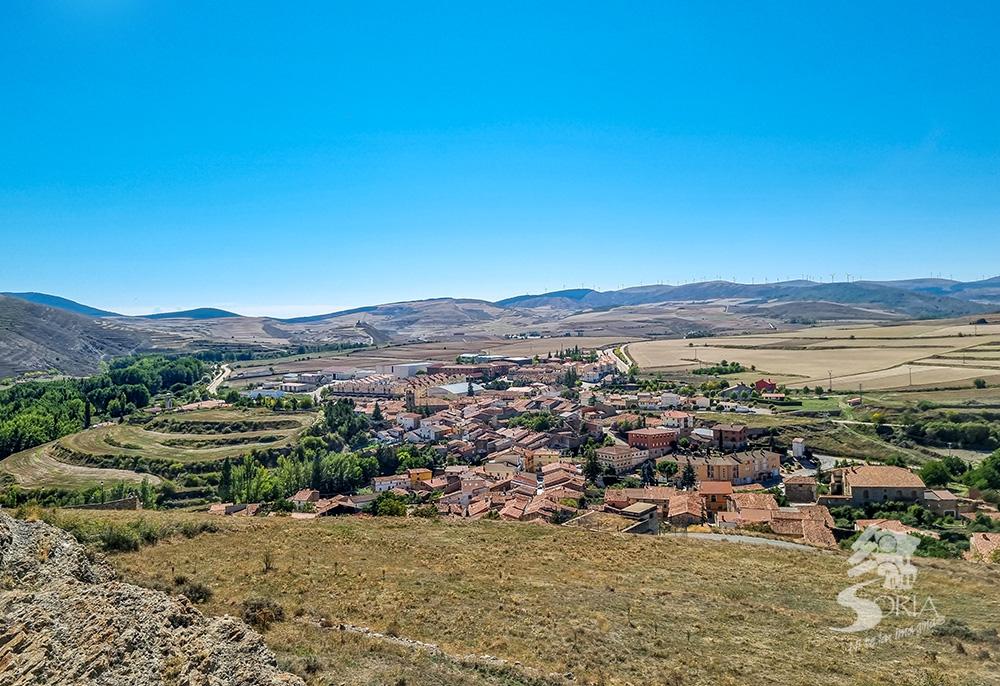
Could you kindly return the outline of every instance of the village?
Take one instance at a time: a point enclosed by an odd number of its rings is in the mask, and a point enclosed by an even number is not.
[[[302,393],[326,403],[348,398],[355,413],[368,417],[374,446],[432,457],[427,466],[399,468],[399,473],[373,477],[367,489],[335,494],[305,488],[290,498],[293,519],[377,513],[533,522],[631,534],[654,534],[692,531],[778,537],[808,545],[833,548],[872,525],[938,542],[968,539],[967,559],[993,561],[1000,546],[996,509],[971,492],[964,498],[944,488],[928,488],[913,469],[861,459],[837,460],[814,454],[803,437],[776,446],[773,432],[738,422],[741,415],[769,413],[769,404],[785,399],[785,389],[765,377],[748,384],[703,383],[704,393],[689,384],[665,384],[673,390],[643,391],[634,383],[636,373],[616,351],[571,349],[540,358],[509,358],[471,353],[458,356],[455,363],[407,362],[365,370],[341,366],[273,378],[249,386],[242,395],[264,405]],[[216,514],[247,516],[268,514],[267,503],[218,503],[209,509]],[[733,413],[731,423],[702,418],[707,411]]]

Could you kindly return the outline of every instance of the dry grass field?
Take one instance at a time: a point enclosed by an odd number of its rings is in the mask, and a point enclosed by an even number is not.
[[[408,686],[456,684],[780,684],[911,685],[1000,683],[998,627],[1000,569],[957,561],[918,560],[917,594],[932,597],[937,611],[951,620],[944,635],[914,637],[851,654],[849,636],[829,629],[850,624],[854,614],[836,603],[837,594],[851,584],[846,553],[825,551],[803,552],[723,542],[587,532],[549,525],[488,522],[340,518],[305,521],[281,519],[218,520],[224,530],[190,539],[178,538],[110,559],[129,581],[172,588],[176,576],[206,584],[214,592],[202,608],[211,614],[238,614],[245,598],[264,597],[281,604],[287,616],[264,634],[283,666],[296,668],[314,684],[404,684]],[[401,646],[390,639],[341,632],[341,623],[439,645],[444,655]],[[69,516],[154,520],[184,515],[156,513],[65,513]],[[917,623],[915,618],[889,615],[879,627],[888,632]],[[487,654],[509,661],[506,667],[492,667],[460,656]]]
[[[715,364],[725,359],[756,366],[756,372],[738,376],[742,381],[768,374],[794,388],[806,385],[829,384],[831,375],[834,388],[863,388],[867,390],[894,390],[912,387],[924,389],[970,387],[975,378],[985,378],[989,384],[1000,383],[1000,325],[974,326],[950,320],[936,323],[875,326],[812,327],[796,331],[763,335],[719,337],[709,339],[648,341],[629,344],[628,353],[644,371],[673,371],[694,369],[701,364]]]

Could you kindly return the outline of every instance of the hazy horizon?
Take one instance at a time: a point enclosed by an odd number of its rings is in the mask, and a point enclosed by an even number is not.
[[[493,302],[524,295],[539,295],[580,288],[602,291],[614,291],[621,288],[602,289],[587,285],[567,285],[556,288],[547,288],[531,293],[510,293],[494,298],[486,298],[465,294],[448,294],[417,298],[400,297],[395,299],[375,302],[359,302],[350,305],[312,304],[282,304],[260,305],[220,302],[196,302],[171,306],[158,305],[117,307],[101,302],[82,301],[64,293],[44,293],[36,290],[16,291],[20,293],[38,293],[65,298],[80,304],[128,316],[138,316],[210,308],[219,309],[250,317],[291,318],[326,314],[363,307],[410,301],[444,299],[478,300]],[[676,286],[717,280],[713,277],[678,283],[659,282],[622,285],[622,288],[633,288],[645,286],[664,285]],[[916,276],[901,280],[939,279],[969,282],[995,278],[1000,275],[987,275],[972,279],[954,279],[942,274],[924,277]],[[741,282],[723,278],[718,280],[745,285],[757,285],[781,283],[807,278],[803,275],[779,280],[771,279],[767,281]],[[848,273],[836,274],[827,274],[828,280],[812,279],[812,283],[847,283]],[[861,275],[851,274],[851,282],[888,282],[896,279],[865,278]]]

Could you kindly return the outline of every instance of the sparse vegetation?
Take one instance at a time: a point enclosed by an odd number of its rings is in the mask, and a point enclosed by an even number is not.
[[[842,684],[906,684],[898,675],[911,654],[891,645],[853,656],[846,652],[847,640],[825,627],[850,623],[851,614],[835,602],[845,584],[846,554],[797,553],[761,547],[678,539],[585,534],[551,526],[436,520],[377,518],[299,522],[288,520],[242,521],[210,547],[183,539],[110,558],[129,580],[155,584],[169,567],[209,582],[214,594],[202,604],[206,612],[223,614],[250,598],[268,598],[297,619],[272,623],[264,637],[282,661],[305,674],[303,656],[314,657],[315,677],[349,684],[394,683],[403,675],[407,684],[541,684],[551,675],[573,673],[578,684],[673,683],[681,672],[688,683],[751,682],[811,685],[820,673]],[[981,680],[984,665],[977,652],[997,650],[983,633],[993,626],[1000,602],[992,590],[997,572],[984,567],[973,575],[949,560],[921,560],[920,593],[933,596],[939,610],[969,626],[968,655],[955,655],[948,636],[921,637],[920,648],[951,657],[924,670],[942,683]],[[501,671],[488,671],[337,629],[341,622],[370,628],[376,632],[435,643],[450,655],[491,654],[510,661]],[[276,544],[277,567],[266,575],[244,551]],[[905,618],[885,618],[886,630],[906,625]],[[749,632],[755,637],[751,654],[743,644]],[[733,673],[733,655],[740,655],[738,676]]]

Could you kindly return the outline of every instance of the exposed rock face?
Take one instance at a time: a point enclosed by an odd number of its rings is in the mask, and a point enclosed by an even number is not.
[[[69,534],[43,523],[22,522],[0,512],[0,686],[18,686],[30,684],[92,684],[118,686],[141,684],[284,686],[303,686],[300,678],[277,671],[273,654],[267,649],[261,636],[237,618],[206,618],[186,599],[116,581],[112,568],[104,562],[91,562],[82,546]]]

